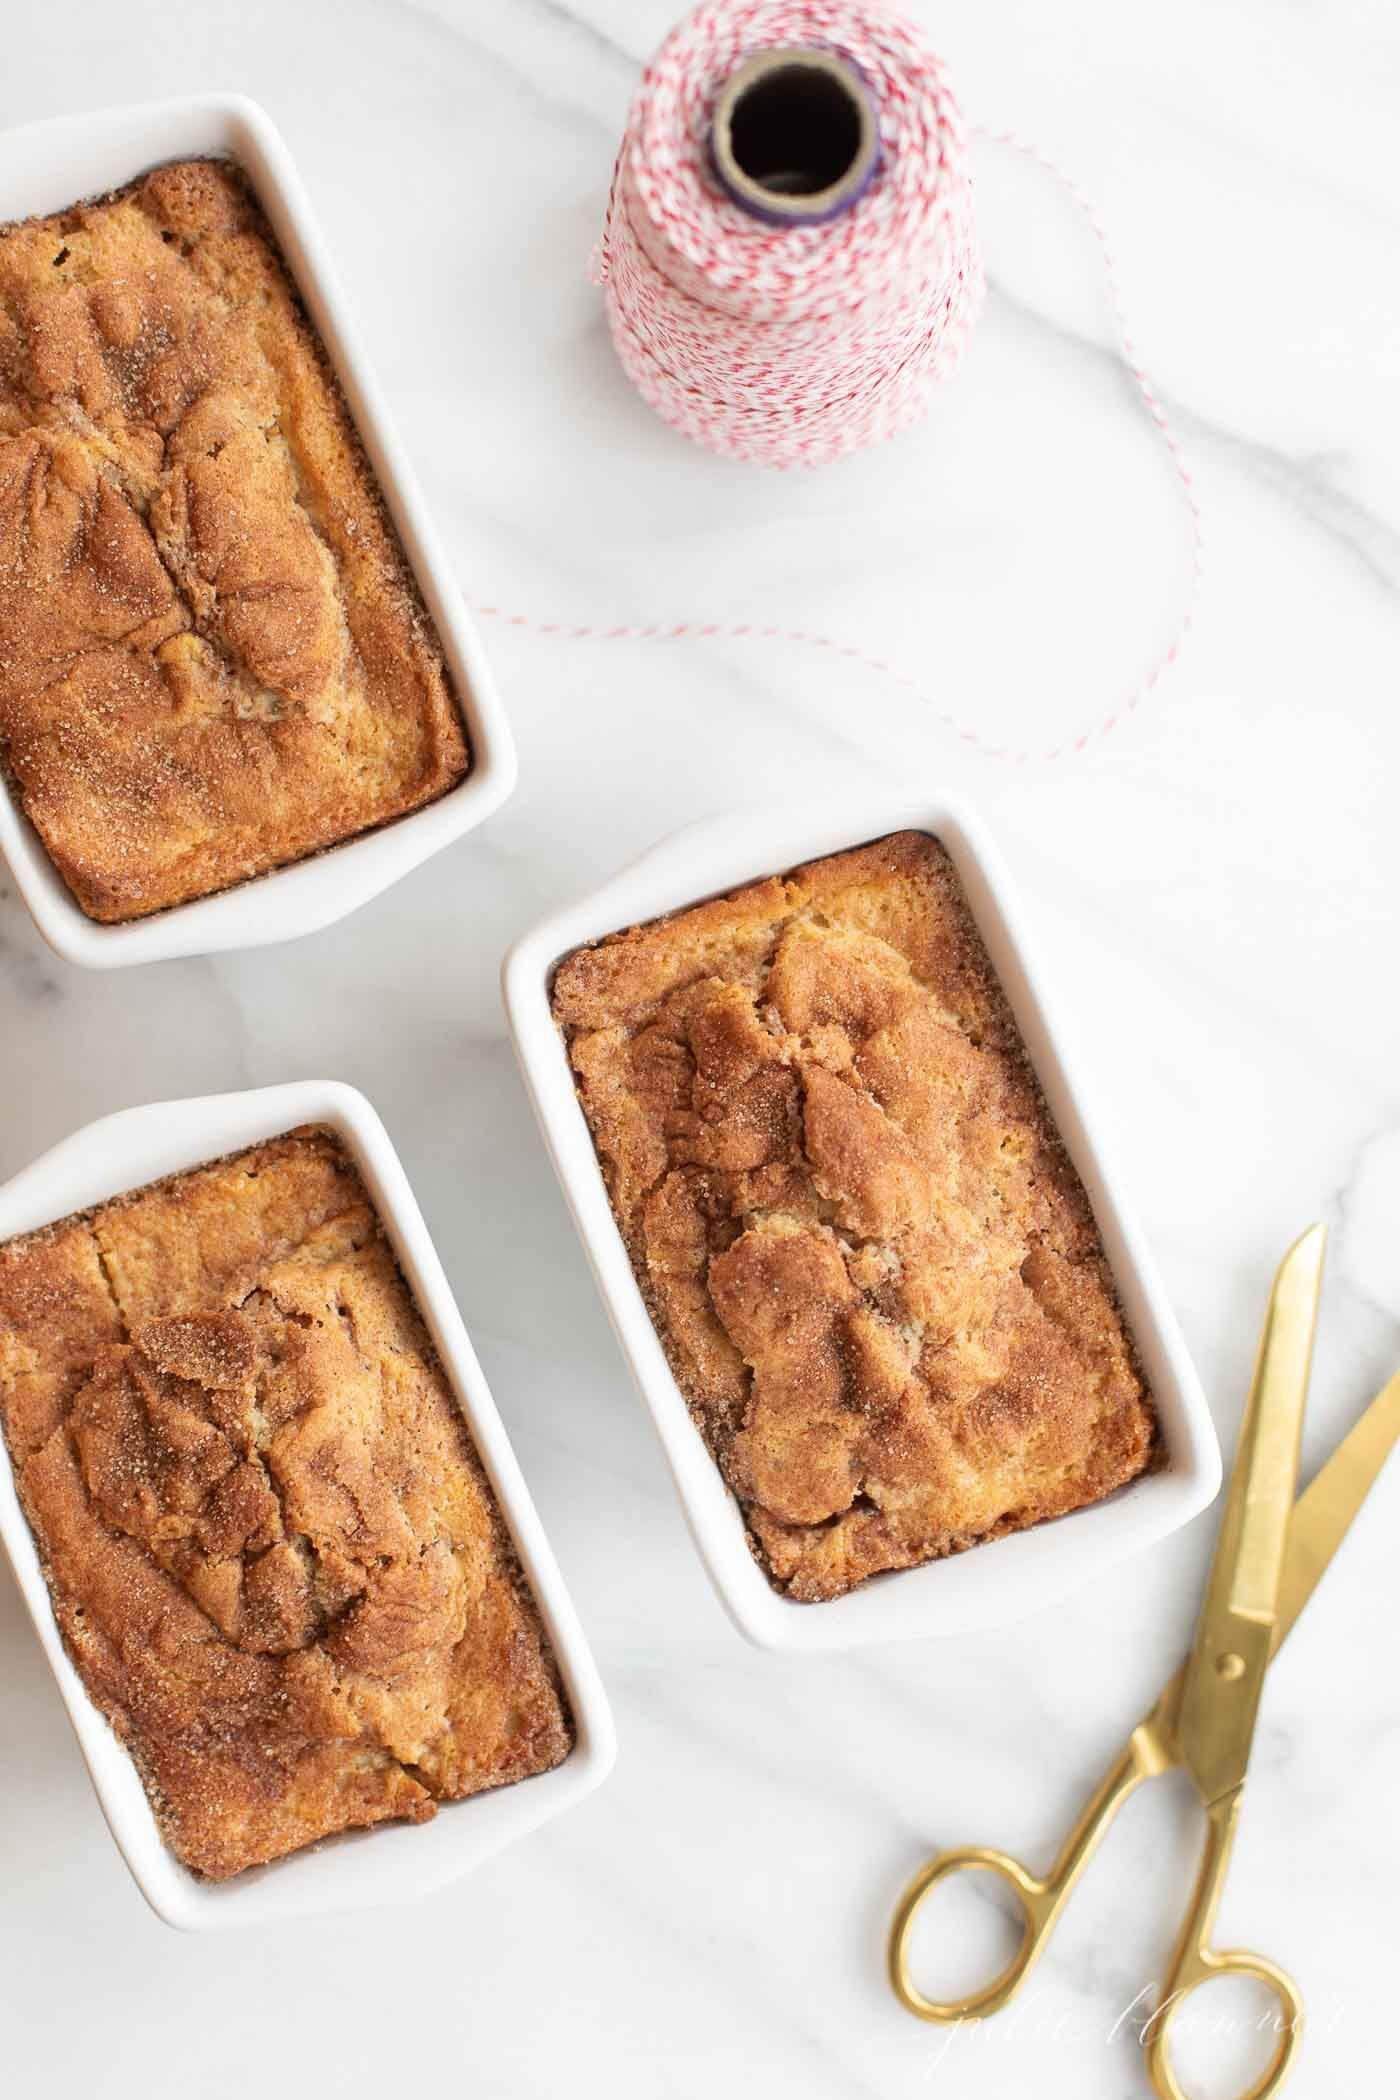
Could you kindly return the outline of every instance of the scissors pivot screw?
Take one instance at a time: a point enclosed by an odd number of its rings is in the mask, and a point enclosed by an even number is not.
[[[1236,1652],[1230,1651],[1220,1654],[1216,1659],[1215,1668],[1218,1676],[1224,1681],[1233,1682],[1242,1677],[1246,1669],[1245,1659]]]

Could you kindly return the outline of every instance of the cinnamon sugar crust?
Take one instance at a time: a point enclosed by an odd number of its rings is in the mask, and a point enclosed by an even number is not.
[[[0,751],[23,808],[81,909],[98,922],[124,922],[217,891],[388,822],[442,795],[468,771],[469,752],[444,660],[341,396],[260,207],[237,168],[197,159],[161,167],[104,200],[0,229]]]
[[[432,1817],[438,1805],[559,1765],[574,1736],[543,1627],[461,1416],[354,1164],[331,1133],[307,1127],[0,1246],[0,1417],[63,1637],[90,1694],[134,1755],[167,1841],[189,1868],[218,1880],[349,1827]]]
[[[1154,1456],[1155,1416],[1123,1322],[1088,1201],[1061,1143],[946,851],[928,835],[906,832],[807,865],[577,951],[558,968],[552,996],[624,1241],[676,1378],[743,1513],[753,1551],[775,1587],[798,1600],[833,1599],[880,1571],[911,1567],[1097,1501],[1141,1472]]]

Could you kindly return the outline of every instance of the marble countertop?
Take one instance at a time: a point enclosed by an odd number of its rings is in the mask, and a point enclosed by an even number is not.
[[[1400,449],[1397,445],[1400,30],[1367,0],[1046,9],[1027,0],[919,0],[978,123],[1015,126],[1064,159],[1100,203],[1116,242],[1129,314],[1198,473],[1209,547],[1200,617],[1177,669],[1143,710],[1076,756],[1016,767],[981,756],[936,717],[1038,750],[1110,714],[1167,636],[1185,579],[1178,492],[1118,363],[1095,249],[1056,186],[997,147],[976,148],[991,300],[962,375],[917,435],[806,479],[723,465],[674,438],[641,407],[616,369],[585,268],[631,86],[678,0],[43,1],[7,22],[0,123],[216,86],[246,89],[284,127],[469,597],[549,622],[753,621],[824,631],[908,667],[930,699],[790,642],[561,643],[490,620],[485,634],[521,747],[521,788],[499,817],[342,925],[287,948],[97,976],[53,961],[0,877],[0,1175],[91,1118],[130,1103],[327,1073],[364,1089],[400,1148],[612,1693],[623,1747],[615,1776],[585,1805],[422,1907],[215,1940],[180,1939],[148,1915],[110,1842],[13,1583],[0,1576],[0,2008],[13,2090],[239,2099],[260,2083],[338,2093],[895,2096],[1124,2096],[1145,2091],[1134,2039],[1194,1865],[1198,1812],[1175,1781],[1149,1789],[1127,1810],[1016,2015],[944,2035],[909,2021],[884,1985],[881,1940],[894,1893],[931,1847],[986,1839],[1042,1859],[1185,1643],[1213,1531],[1207,1518],[1066,1606],[991,1636],[807,1661],[749,1651],[708,1588],[537,1138],[504,1034],[496,969],[516,932],[676,823],[742,800],[917,778],[975,801],[1014,868],[1093,1091],[1230,1445],[1272,1264],[1303,1223],[1328,1218],[1334,1243],[1305,1457],[1315,1463],[1400,1357],[1399,825]],[[1222,1934],[1280,1959],[1299,1977],[1312,2015],[1297,2095],[1358,2091],[1385,2033],[1399,1864],[1398,1471],[1380,1489],[1270,1681]],[[990,1904],[950,1901],[948,1984],[998,1943]],[[1244,2061],[1252,2002],[1233,1996],[1192,2059],[1222,2072]]]

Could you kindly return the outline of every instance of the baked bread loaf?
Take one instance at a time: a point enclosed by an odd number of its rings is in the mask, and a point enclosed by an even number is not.
[[[468,771],[467,744],[445,663],[338,388],[252,191],[232,164],[199,159],[161,167],[105,200],[0,229],[0,753],[23,808],[83,912],[104,923],[128,920],[211,893],[390,821],[443,794]]]
[[[621,1232],[680,1388],[742,1511],[755,1554],[775,1587],[797,1600],[833,1599],[879,1571],[910,1567],[1094,1502],[1136,1476],[1153,1457],[1154,1419],[1084,1191],[1068,1161],[946,851],[931,837],[906,832],[766,880],[575,952],[558,968],[552,996]]]
[[[573,1732],[546,1637],[460,1413],[355,1167],[333,1134],[307,1127],[0,1246],[0,1417],[63,1637],[90,1694],[134,1755],[167,1841],[189,1868],[218,1880],[352,1826],[431,1817],[439,1804],[542,1772],[567,1756]]]

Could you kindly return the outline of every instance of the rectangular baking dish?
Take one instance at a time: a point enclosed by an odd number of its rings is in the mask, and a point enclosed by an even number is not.
[[[413,573],[438,631],[466,723],[473,764],[465,779],[439,800],[379,829],[225,891],[121,926],[102,926],[81,912],[0,774],[0,848],[41,934],[64,960],[95,969],[261,945],[306,934],[345,916],[492,814],[516,784],[516,760],[509,728],[475,629],[347,309],[305,190],[280,135],[262,109],[245,97],[219,94],[53,120],[0,133],[0,223],[55,211],[120,186],[158,164],[186,156],[213,155],[235,158],[253,183],[341,386]]]
[[[505,1005],[528,1093],[623,1350],[660,1436],[691,1532],[719,1596],[741,1632],[762,1648],[813,1651],[986,1628],[1043,1607],[1189,1520],[1211,1501],[1220,1483],[1220,1454],[1209,1411],[1152,1259],[1088,1116],[1077,1070],[1019,917],[1008,875],[980,824],[951,800],[885,795],[800,806],[751,808],[683,829],[662,842],[601,888],[538,925],[512,947],[502,972]],[[751,1554],[739,1510],[695,1426],[648,1314],[618,1228],[549,997],[560,960],[584,943],[809,860],[904,829],[933,833],[950,853],[1071,1160],[1084,1184],[1161,1419],[1166,1462],[1101,1504],[920,1568],[880,1575],[839,1600],[799,1604],[774,1591]]]
[[[501,1848],[582,1799],[605,1779],[615,1757],[615,1732],[601,1681],[407,1179],[378,1114],[360,1093],[336,1081],[305,1081],[244,1092],[138,1107],[99,1120],[65,1140],[0,1188],[0,1242],[309,1122],[329,1126],[345,1141],[361,1172],[456,1395],[540,1608],[566,1687],[577,1730],[575,1748],[555,1770],[462,1801],[446,1804],[424,1825],[387,1824],[343,1835],[222,1884],[203,1881],[184,1869],[161,1837],[135,1765],[86,1691],[60,1637],[32,1534],[17,1497],[8,1452],[0,1437],[0,1535],[59,1688],[111,1832],[149,1905],[171,1926],[204,1932],[422,1897],[451,1883]]]

